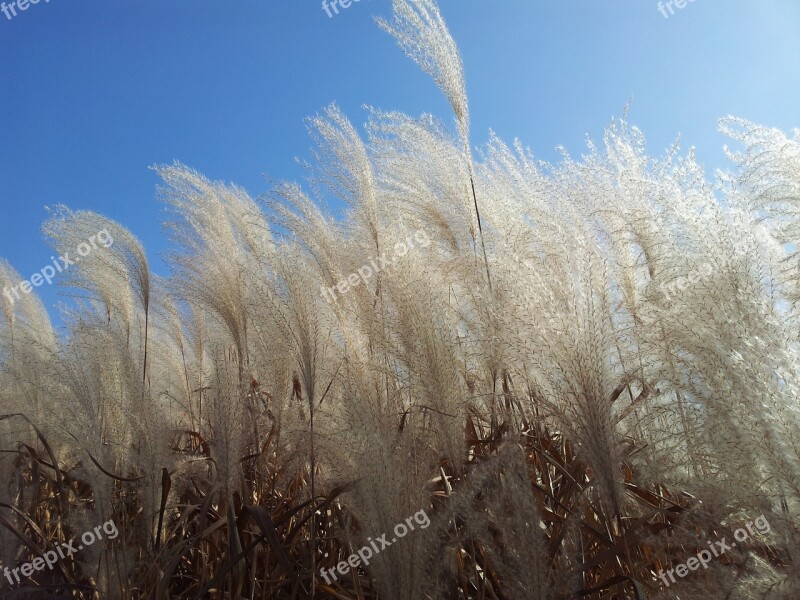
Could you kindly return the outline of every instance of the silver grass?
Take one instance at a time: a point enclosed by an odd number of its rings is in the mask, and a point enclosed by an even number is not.
[[[477,194],[472,153],[469,139],[470,119],[463,65],[456,45],[446,26],[436,3],[432,0],[392,0],[393,17],[392,24],[381,18],[377,20],[379,26],[395,37],[402,50],[426,73],[431,76],[447,98],[455,115],[469,177],[469,193],[472,197],[475,216],[487,278],[487,284],[491,289],[491,278]]]
[[[137,480],[134,549],[169,543],[172,529],[156,532],[163,468],[174,478],[168,513],[174,517],[182,498],[222,498],[214,509],[255,502],[283,510],[286,490],[298,490],[301,503],[350,485],[329,509],[344,521],[336,528],[314,512],[298,546],[311,549],[307,591],[321,593],[317,564],[337,540],[344,556],[423,508],[433,522],[380,555],[365,569],[384,598],[445,597],[475,584],[486,597],[541,598],[573,594],[597,574],[583,569],[592,539],[617,534],[653,511],[634,491],[655,490],[674,501],[680,490],[692,495],[671,529],[641,534],[650,558],[665,563],[734,524],[764,513],[772,526],[768,552],[758,545],[736,547],[737,572],[722,560],[667,591],[644,569],[636,575],[655,597],[793,599],[799,584],[789,566],[800,560],[800,453],[797,241],[798,139],[742,120],[725,119],[721,128],[745,149],[732,157],[735,169],[710,182],[692,153],[673,145],[661,158],[649,156],[641,131],[619,119],[581,156],[544,164],[521,141],[505,142],[493,133],[475,163],[469,144],[469,113],[460,56],[432,0],[394,0],[394,21],[381,23],[444,91],[459,122],[457,136],[432,117],[370,110],[365,139],[334,104],[309,121],[317,146],[311,177],[313,196],[291,182],[275,186],[263,207],[237,186],[214,182],[181,164],[159,167],[175,250],[169,279],[152,277],[143,248],[130,232],[97,214],[59,209],[44,228],[58,252],[69,251],[104,227],[114,236],[114,246],[96,249],[58,281],[79,297],[64,314],[65,333],[56,338],[44,308],[33,293],[14,303],[0,295],[0,401],[4,413],[24,412],[50,439],[62,468],[89,484],[95,506],[72,511],[59,526],[82,530],[120,509],[119,483],[98,469]],[[557,484],[529,466],[545,451],[527,457],[517,446],[545,429],[576,457],[570,466],[582,474],[569,508],[549,499]],[[145,567],[162,568],[157,558],[98,546],[83,569],[122,561],[121,577],[128,583]],[[0,500],[11,504],[27,492],[22,469],[0,455]],[[490,590],[485,571],[466,583],[456,578],[477,543],[501,588]],[[3,420],[2,439],[38,444],[32,429]],[[366,281],[353,280],[360,269],[385,252],[392,262]],[[432,244],[395,255],[396,243],[425,230]],[[206,441],[191,458],[174,444],[182,435]],[[15,286],[22,278],[4,261],[0,263],[0,286]],[[320,207],[328,199],[346,203],[345,219],[334,219]],[[608,532],[586,537],[587,513],[601,519]],[[122,582],[105,573],[97,581],[112,598]],[[491,243],[484,248],[477,197],[491,227]],[[349,287],[329,303],[319,291],[345,281]],[[614,568],[633,569],[628,552],[613,556]],[[246,471],[257,463],[269,481],[254,481]]]

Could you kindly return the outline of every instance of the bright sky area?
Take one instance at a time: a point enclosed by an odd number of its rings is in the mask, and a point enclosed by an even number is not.
[[[429,111],[451,123],[453,119],[439,90],[373,21],[376,15],[390,16],[390,0],[362,0],[330,18],[317,0],[41,0],[9,19],[0,11],[0,252],[26,279],[50,262],[51,253],[39,229],[50,205],[98,211],[125,225],[144,242],[156,273],[168,274],[160,257],[168,247],[161,225],[164,214],[155,192],[158,180],[149,165],[181,161],[212,179],[238,183],[256,197],[270,188],[266,178],[298,180],[304,175],[294,158],[308,158],[311,145],[303,120],[335,100],[358,125],[366,119],[363,104],[416,115]],[[684,151],[693,145],[708,172],[727,166],[722,148],[726,140],[716,132],[718,118],[731,114],[788,131],[800,126],[800,3],[796,0],[694,0],[665,18],[654,0],[440,0],[441,10],[463,54],[472,114],[474,145],[484,144],[491,128],[508,142],[518,137],[542,159],[555,160],[559,144],[576,156],[584,150],[586,135],[598,140],[607,124],[632,100],[628,120],[644,131],[650,153],[660,155],[680,134]],[[37,288],[51,312],[59,297],[56,285]]]

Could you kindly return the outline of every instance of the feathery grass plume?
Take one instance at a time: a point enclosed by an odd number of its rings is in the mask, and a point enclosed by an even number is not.
[[[3,372],[16,372],[16,376],[30,377],[35,375],[36,366],[40,361],[45,362],[57,351],[57,342],[46,308],[35,294],[20,294],[18,300],[12,293],[12,300],[4,293],[0,299],[1,315],[0,324],[0,363],[5,365]],[[18,272],[5,260],[0,259],[0,290],[11,289],[19,285],[22,279]],[[26,363],[30,371],[24,375],[16,370],[16,366],[23,367]]]
[[[113,311],[120,311],[129,327],[133,326],[134,310],[141,309],[146,320],[149,313],[151,278],[146,255],[140,242],[127,229],[107,218],[89,211],[74,212],[63,206],[57,206],[53,215],[43,226],[43,230],[56,250],[79,259],[74,266],[65,271],[58,283],[87,292],[89,300],[101,302],[109,319]]]
[[[209,181],[194,171],[177,164],[155,168],[166,184],[161,190],[162,198],[177,214],[177,218],[168,225],[175,242],[181,250],[172,257],[175,267],[174,280],[180,283],[175,290],[182,298],[207,310],[225,324],[236,350],[240,376],[243,384],[248,363],[247,312],[248,285],[253,285],[247,274],[258,272],[261,255],[271,249],[271,235],[261,212],[245,191],[239,188]]]
[[[253,331],[263,349],[267,348],[266,336],[278,334],[281,344],[279,351],[287,354],[294,359],[292,365],[293,395],[308,408],[308,437],[301,441],[309,450],[310,499],[313,503],[317,497],[316,487],[317,465],[315,446],[315,415],[319,401],[320,385],[326,365],[325,336],[321,323],[319,308],[322,300],[315,292],[319,279],[316,270],[311,267],[309,258],[298,244],[288,242],[271,255],[271,268],[264,271],[265,281],[258,283],[252,299]],[[316,591],[316,564],[317,556],[315,526],[317,521],[312,521],[311,547],[312,593]],[[306,269],[297,267],[308,265]],[[272,331],[264,331],[268,326]]]
[[[402,216],[402,225],[411,230],[428,229],[432,238],[448,241],[454,255],[460,256],[463,250],[472,251],[478,234],[474,225],[473,210],[463,193],[463,182],[469,175],[457,142],[441,123],[428,114],[416,119],[398,112],[383,112],[373,109],[368,124],[370,146],[375,149],[375,159],[379,182],[383,190],[388,212]]]
[[[28,421],[21,418],[9,418],[0,420],[0,439],[3,443],[0,459],[0,501],[13,506],[25,493],[23,485],[24,475],[19,468],[20,461],[15,459],[10,443],[24,444],[40,452],[45,452],[34,427],[44,428],[52,412],[52,400],[46,392],[50,383],[49,372],[58,359],[58,345],[47,311],[37,296],[33,294],[21,294],[18,299],[12,294],[10,299],[4,292],[0,298],[0,415],[23,414]],[[7,261],[0,259],[0,290],[10,290],[22,282],[22,277]],[[8,532],[4,530],[0,535],[0,543],[10,551],[0,550],[0,557],[5,565],[13,561],[11,549],[17,544],[13,537],[7,537]]]
[[[425,420],[430,431],[436,440],[434,447],[441,453],[439,459],[455,472],[462,471],[465,452],[463,438],[463,424],[466,416],[467,400],[460,390],[458,339],[455,334],[456,328],[447,327],[451,321],[446,313],[447,291],[429,286],[421,278],[416,280],[409,277],[407,281],[391,282],[393,307],[396,329],[391,342],[395,350],[394,355],[405,376],[401,378],[402,384],[408,391],[408,400],[403,408]],[[409,290],[420,294],[419,298],[409,297]],[[406,287],[408,282],[413,284],[411,288]]]
[[[326,452],[326,479],[336,481],[356,481],[355,487],[344,499],[357,525],[356,531],[344,533],[348,548],[356,549],[368,544],[370,538],[376,539],[385,533],[392,537],[394,525],[430,505],[425,485],[439,460],[433,451],[436,443],[420,411],[408,411],[399,428],[397,407],[401,404],[401,390],[392,391],[393,397],[386,397],[381,370],[371,369],[354,356],[347,363],[340,388],[341,402],[333,411],[332,422],[319,447]],[[379,583],[382,598],[400,599],[418,596],[425,585],[424,574],[431,549],[425,533],[421,530],[410,533],[384,553],[375,556],[368,567]]]
[[[312,260],[309,267],[319,271],[322,280],[319,284],[323,287],[332,287],[348,273],[341,270],[344,266],[342,241],[338,233],[334,220],[309,198],[297,184],[283,183],[272,189],[268,204],[273,213],[271,219],[275,226],[291,233],[291,239],[300,245]]]
[[[316,141],[318,148],[315,153],[316,161],[314,182],[323,185],[335,194],[337,198],[348,203],[352,209],[349,216],[359,226],[356,230],[364,229],[368,232],[371,244],[375,252],[380,252],[380,235],[381,229],[378,202],[378,191],[376,187],[371,160],[366,147],[354,127],[336,105],[332,104],[325,109],[322,114],[308,120],[309,132]]]
[[[394,37],[403,51],[427,74],[432,77],[447,98],[456,117],[459,135],[468,169],[471,192],[482,253],[484,259],[488,285],[491,290],[491,278],[483,233],[483,227],[477,197],[472,152],[469,140],[470,119],[463,65],[458,49],[446,26],[436,3],[432,0],[392,0],[393,17],[392,24],[381,18],[377,19],[378,25]]]
[[[239,381],[237,366],[224,351],[218,350],[212,353],[213,374],[207,397],[208,401],[207,414],[209,439],[212,446],[217,482],[223,488],[223,497],[240,488],[242,473],[240,462],[245,453],[248,436],[248,423],[244,409],[244,391]]]
[[[175,298],[168,289],[169,283],[156,278],[154,282],[154,304],[152,308],[154,312],[154,344],[159,347],[153,351],[153,360],[150,366],[153,379],[162,382],[162,388],[157,391],[161,397],[168,399],[170,410],[170,419],[184,428],[195,431],[195,419],[193,383],[196,384],[200,379],[201,362],[195,354],[189,338],[190,333],[186,324],[189,320],[188,311],[182,313]]]
[[[470,489],[470,493],[483,492],[472,499],[478,506],[473,505],[471,510],[463,515],[466,531],[484,550],[486,559],[504,592],[505,597],[515,600],[531,599],[546,600],[552,598],[552,584],[550,580],[550,564],[546,546],[545,529],[539,512],[538,503],[532,491],[531,476],[524,452],[517,444],[509,443],[498,451],[496,461],[491,470],[477,477],[479,488]]]
[[[622,489],[619,484],[621,459],[621,436],[616,424],[615,403],[619,399],[615,389],[619,381],[625,377],[613,357],[614,332],[609,318],[611,310],[605,279],[606,275],[602,259],[587,252],[582,257],[585,266],[575,265],[575,272],[579,273],[573,294],[565,311],[573,320],[572,326],[546,344],[548,351],[542,355],[552,360],[543,374],[546,378],[550,396],[547,400],[548,413],[557,418],[559,426],[564,428],[580,446],[583,458],[593,467],[595,478],[602,492],[600,498],[617,517],[621,516]]]
[[[719,128],[721,132],[744,146],[743,151],[735,152],[726,147],[727,156],[739,167],[738,173],[721,175],[727,185],[726,194],[730,201],[751,212],[755,217],[764,221],[768,235],[789,249],[789,255],[780,273],[780,279],[788,285],[787,298],[792,309],[792,318],[797,318],[797,303],[800,298],[800,255],[797,248],[800,237],[800,202],[800,130],[795,130],[792,138],[779,130],[758,125],[743,119],[728,117],[720,120]]]
[[[403,51],[427,74],[433,78],[448,100],[459,124],[459,132],[463,140],[467,140],[469,127],[469,112],[462,61],[455,42],[450,34],[435,2],[431,0],[392,0],[393,18],[391,23],[381,18],[377,19],[379,26],[394,37]]]
[[[29,494],[24,483],[30,479],[21,457],[25,451],[34,456],[38,453],[45,454],[46,450],[38,434],[51,422],[54,405],[49,392],[53,383],[51,376],[54,365],[58,363],[58,344],[46,310],[40,300],[33,294],[23,294],[12,302],[4,293],[0,299],[0,400],[0,467],[0,501],[7,506],[23,507]],[[18,539],[10,530],[4,528],[0,535],[0,560],[5,564],[14,563]],[[7,261],[0,260],[0,289],[11,289],[23,279]],[[60,508],[66,500],[60,491],[55,494]],[[19,515],[9,514],[11,521],[22,525]],[[33,493],[30,498],[34,506],[39,496]],[[23,415],[15,418],[7,415]]]

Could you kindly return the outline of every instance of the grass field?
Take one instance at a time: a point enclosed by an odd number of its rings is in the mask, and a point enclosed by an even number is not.
[[[316,151],[310,166],[310,185],[280,184],[259,200],[177,163],[158,167],[172,245],[170,277],[154,277],[141,244],[124,226],[97,214],[60,208],[42,227],[58,256],[80,257],[74,264],[45,263],[73,298],[63,315],[68,334],[57,335],[33,287],[4,260],[0,265],[0,429],[0,598],[505,600],[632,599],[795,600],[800,594],[800,452],[798,327],[800,202],[800,138],[728,116],[719,125],[737,148],[729,172],[709,180],[689,153],[650,157],[641,132],[621,118],[582,157],[545,165],[522,147],[495,139],[473,156],[462,60],[433,0],[394,0],[394,20],[381,23],[408,56],[432,77],[451,104],[455,125],[373,109],[363,137],[335,104],[308,120]],[[348,206],[343,214],[329,214],[325,208],[334,197]]]

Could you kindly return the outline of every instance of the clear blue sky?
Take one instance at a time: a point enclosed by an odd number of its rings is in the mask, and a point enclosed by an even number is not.
[[[302,175],[293,157],[308,157],[310,145],[303,119],[335,100],[356,124],[365,121],[364,104],[416,114],[427,111],[451,121],[441,93],[373,22],[373,15],[390,15],[390,0],[362,0],[330,19],[316,0],[42,0],[9,20],[0,12],[0,253],[26,278],[48,264],[50,253],[39,230],[49,204],[99,211],[127,226],[144,242],[157,273],[167,274],[158,256],[167,248],[161,228],[162,208],[155,197],[156,176],[147,166],[179,160],[212,178],[239,183],[255,197],[269,188],[264,177],[295,179]],[[518,136],[543,159],[554,159],[557,144],[580,155],[587,134],[598,139],[611,117],[620,115],[628,98],[634,100],[628,118],[645,132],[651,154],[660,154],[680,133],[683,147],[696,146],[699,159],[710,171],[725,164],[715,121],[728,113],[787,130],[800,127],[800,3],[796,0],[695,0],[665,20],[653,0],[441,0],[440,7],[463,53],[473,120],[473,143],[483,144],[491,127],[506,141]],[[58,300],[56,286],[38,289],[49,308]]]

